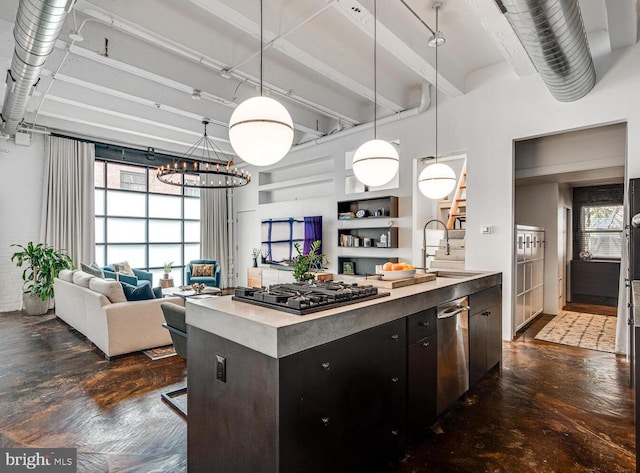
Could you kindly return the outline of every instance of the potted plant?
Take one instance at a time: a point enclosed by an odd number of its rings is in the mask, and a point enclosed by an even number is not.
[[[169,276],[171,272],[172,268],[173,261],[169,262],[165,262],[163,266],[164,272],[164,279],[169,279]]]
[[[71,269],[73,264],[71,259],[64,250],[58,250],[46,244],[29,242],[26,246],[15,244],[10,246],[20,248],[11,257],[11,261],[16,263],[17,267],[26,266],[22,273],[23,285],[23,306],[28,315],[41,315],[47,312],[50,300],[54,295],[54,280],[61,269]]]
[[[321,241],[317,240],[312,243],[309,253],[305,255],[300,247],[299,243],[294,244],[297,254],[292,260],[293,266],[293,273],[294,279],[298,282],[303,282],[315,279],[313,272],[321,270],[324,264],[324,254],[320,253],[319,252]]]
[[[253,268],[258,267],[257,259],[260,255],[261,257],[261,250],[258,248],[253,248],[251,254],[253,261]]]

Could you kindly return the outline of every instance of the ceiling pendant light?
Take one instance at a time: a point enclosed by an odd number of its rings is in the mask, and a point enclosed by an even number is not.
[[[438,163],[438,47],[442,46],[445,42],[445,38],[438,28],[438,13],[442,3],[437,1],[434,5],[436,12],[436,31],[429,40],[428,45],[435,48],[435,70],[436,74],[435,87],[435,163],[430,165],[423,169],[418,178],[418,186],[421,193],[430,199],[439,200],[445,197],[454,189],[456,182],[456,177],[454,171],[447,165],[442,163]]]
[[[398,171],[399,165],[399,157],[397,151],[393,145],[386,141],[377,139],[377,0],[374,0],[374,126],[374,139],[366,142],[357,149],[353,157],[352,165],[355,176],[361,182],[367,186],[381,186],[391,181]]]
[[[276,163],[284,157],[291,147],[294,136],[294,130],[292,118],[284,106],[277,101],[269,97],[263,96],[263,0],[260,0],[260,96],[250,98],[242,103],[234,110],[229,123],[229,140],[236,154],[247,163],[258,166],[266,166]]]

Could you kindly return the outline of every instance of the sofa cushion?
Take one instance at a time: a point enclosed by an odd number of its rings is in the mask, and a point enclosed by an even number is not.
[[[152,289],[153,293],[156,299],[161,299],[163,298],[162,287],[155,287],[153,288]]]
[[[121,273],[133,276],[135,276],[135,274],[132,270],[128,261],[124,261],[119,263],[113,263],[112,265],[116,273]]]
[[[89,288],[89,283],[91,279],[95,278],[95,276],[93,275],[80,270],[77,270],[73,275],[73,283],[80,286],[87,288]]]
[[[145,281],[137,286],[129,284],[125,282],[120,281],[125,296],[127,301],[138,301],[142,300],[155,299],[153,291],[149,282]]]
[[[62,269],[58,274],[58,278],[67,282],[73,283],[73,274],[77,271],[75,270]]]
[[[127,301],[122,287],[119,281],[102,279],[97,277],[95,277],[89,281],[89,289],[104,295],[108,298],[111,303],[125,302]]]
[[[97,267],[96,269],[93,262],[89,265],[82,263],[80,263],[80,264],[82,271],[86,272],[86,273],[94,275],[96,277],[103,279],[105,278],[104,273],[101,268]]]
[[[214,274],[214,264],[192,264],[192,277],[212,277]]]

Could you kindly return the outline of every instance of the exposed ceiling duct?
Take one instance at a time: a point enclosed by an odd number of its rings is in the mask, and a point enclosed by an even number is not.
[[[578,2],[578,0],[496,0],[516,33],[540,75],[554,97],[561,102],[575,101],[586,95],[595,85],[596,75]]]
[[[74,5],[76,0],[20,0],[14,29],[15,47],[11,67],[7,72],[6,83],[6,90],[1,114],[2,124],[1,131],[6,135],[14,136],[24,117],[29,99],[38,82],[40,73],[54,46],[63,24],[66,16]]]

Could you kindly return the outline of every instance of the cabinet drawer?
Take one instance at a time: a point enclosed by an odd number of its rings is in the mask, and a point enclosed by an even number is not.
[[[501,286],[494,286],[494,287],[469,295],[469,305],[473,314],[480,312],[490,307],[501,303]]]
[[[301,385],[306,392],[311,391],[324,384],[348,375],[405,348],[406,344],[406,323],[404,319],[400,319],[305,351],[300,354],[300,361],[299,365]]]
[[[413,344],[423,339],[436,333],[437,323],[437,312],[435,307],[410,315],[411,316],[407,317],[408,329],[408,341],[409,345]]]

